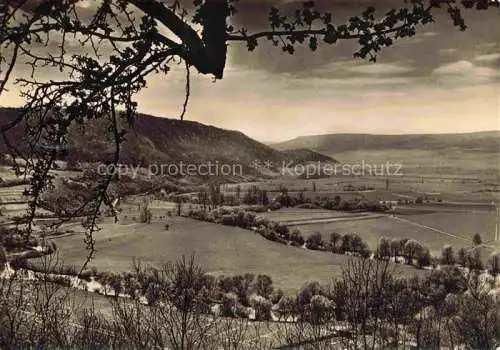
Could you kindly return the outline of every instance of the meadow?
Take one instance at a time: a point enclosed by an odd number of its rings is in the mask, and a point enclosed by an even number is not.
[[[283,208],[278,211],[259,213],[258,215],[266,218],[269,220],[284,223],[288,223],[296,221],[322,219],[350,217],[354,216],[354,214],[345,212],[329,210],[319,209],[309,209],[287,208]]]
[[[467,176],[450,174],[424,174],[417,175],[407,174],[401,176],[386,177],[380,176],[371,176],[367,175],[358,177],[342,176],[314,179],[298,179],[282,178],[250,183],[224,185],[224,192],[234,195],[236,186],[240,187],[242,193],[253,186],[269,191],[270,198],[280,193],[280,188],[287,188],[289,194],[293,196],[301,195],[312,200],[321,197],[333,198],[339,196],[345,200],[351,200],[355,198],[364,198],[368,200],[376,200],[395,201],[403,199],[415,200],[426,195],[433,195],[440,198],[444,202],[479,203],[491,204],[491,202],[500,202],[500,189],[498,181],[488,176],[472,175]],[[345,187],[351,185],[357,190],[351,191],[345,191]],[[363,190],[358,190],[363,187],[371,189]],[[389,179],[389,189],[386,186]]]
[[[99,270],[116,272],[131,270],[133,258],[139,260],[144,264],[157,266],[185,255],[195,254],[198,261],[208,273],[219,275],[231,275],[249,273],[270,275],[276,287],[288,293],[294,294],[308,281],[313,280],[323,282],[328,282],[341,274],[341,267],[349,260],[348,256],[331,254],[327,252],[312,251],[271,242],[248,230],[193,220],[188,218],[174,217],[169,219],[170,228],[167,232],[161,223],[142,224],[134,223],[124,224],[104,223],[101,230],[95,234],[97,254],[88,267],[95,267]],[[66,265],[81,267],[85,260],[88,252],[84,249],[83,237],[80,232],[67,236],[54,238],[59,250],[59,258]],[[422,271],[406,266],[401,266],[401,272],[407,274],[423,273]]]
[[[299,228],[304,235],[320,232],[327,239],[332,232],[342,233],[355,233],[359,235],[366,241],[370,248],[375,249],[381,237],[390,238],[407,238],[419,241],[430,249],[432,254],[439,256],[442,246],[449,244],[455,248],[472,247],[472,237],[475,233],[479,233],[485,242],[494,240],[495,212],[486,210],[466,211],[450,211],[431,211],[427,213],[419,213],[408,215],[387,216],[380,218],[361,220],[343,221],[321,224],[301,225]]]
[[[484,152],[465,152],[460,149],[452,150],[448,148],[443,150],[425,149],[417,149],[411,150],[407,149],[357,150],[346,151],[337,153],[331,155],[341,163],[356,164],[363,162],[371,164],[399,163],[403,165],[403,171],[405,175],[415,174],[420,175],[441,174],[459,176],[476,176],[493,175],[500,170],[500,165],[497,154]]]

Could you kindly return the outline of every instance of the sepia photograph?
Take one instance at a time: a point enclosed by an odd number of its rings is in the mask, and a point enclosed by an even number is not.
[[[0,350],[23,349],[302,350],[500,350],[500,0],[0,0]]]

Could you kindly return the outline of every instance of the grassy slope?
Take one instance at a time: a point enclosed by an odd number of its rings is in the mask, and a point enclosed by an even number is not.
[[[171,218],[172,227],[169,231],[165,231],[162,224],[135,224],[125,225],[103,224],[103,230],[95,234],[97,241],[97,256],[89,266],[96,266],[99,270],[116,271],[124,271],[129,269],[133,257],[141,259],[145,263],[160,265],[164,262],[178,258],[183,254],[189,255],[196,252],[199,263],[209,272],[220,274],[264,273],[272,277],[274,284],[289,293],[294,293],[308,280],[327,282],[333,277],[340,275],[342,265],[346,263],[349,257],[321,252],[314,252],[270,242],[251,232],[237,228],[180,218]],[[81,235],[76,234],[72,236],[56,238],[55,240],[61,253],[61,257],[66,264],[82,265],[86,255]],[[402,267],[406,273],[419,273],[418,270]]]
[[[193,163],[211,161],[221,161],[249,166],[256,160],[263,161],[269,160],[276,164],[288,160],[294,160],[299,162],[316,161],[328,162],[334,160],[327,156],[308,150],[298,150],[282,152],[252,139],[240,132],[231,130],[227,130],[191,121],[182,121],[175,119],[163,118],[140,114],[135,118],[133,130],[128,130],[126,141],[122,146],[121,158],[124,163],[138,164],[141,160],[151,163],[189,162]],[[79,160],[94,161],[101,161],[105,158],[113,156],[114,148],[114,143],[110,136],[102,133],[108,127],[98,120],[86,124],[86,128],[84,133],[76,127],[71,127],[69,156]],[[19,111],[7,108],[0,108],[0,126],[16,117]],[[23,127],[18,127],[9,132],[7,136],[13,142],[23,139]],[[5,152],[4,142],[0,142],[0,151]]]

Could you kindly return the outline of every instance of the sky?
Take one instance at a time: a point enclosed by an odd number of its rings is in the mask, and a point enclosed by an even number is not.
[[[384,134],[467,132],[500,129],[500,8],[487,11],[468,11],[464,16],[469,27],[464,33],[454,27],[449,18],[438,14],[436,23],[421,29],[415,37],[399,41],[395,46],[383,50],[376,63],[353,58],[352,54],[357,50],[356,42],[346,42],[332,46],[323,44],[315,54],[304,48],[291,56],[265,42],[253,52],[248,52],[242,43],[230,43],[228,63],[222,80],[213,82],[211,78],[194,72],[191,78],[191,96],[185,119],[243,132],[249,136],[263,142],[278,142],[305,135],[337,133],[361,133]],[[185,77],[182,67],[175,67],[168,74],[149,77],[148,86],[138,95],[139,112],[176,119],[181,113],[185,90]],[[251,32],[266,29],[267,12],[270,5],[278,5],[284,8],[300,8],[301,3],[293,0],[240,0],[239,13],[232,21],[237,27],[244,26]],[[334,23],[342,23],[350,14],[361,14],[365,7],[372,5],[382,10],[403,4],[403,0],[323,0],[319,5],[333,12]],[[0,105],[19,105],[23,102],[18,96],[18,87],[10,86],[9,92],[1,98]],[[20,75],[27,72],[18,67],[15,74]]]

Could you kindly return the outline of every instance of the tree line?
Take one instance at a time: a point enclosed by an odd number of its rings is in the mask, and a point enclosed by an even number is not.
[[[0,346],[5,349],[24,348],[125,348],[226,349],[265,349],[302,344],[302,348],[327,349],[338,347],[350,349],[405,348],[412,346],[419,349],[440,348],[459,348],[490,349],[500,345],[500,301],[498,297],[499,285],[491,275],[477,270],[466,271],[453,266],[448,266],[421,276],[405,276],[398,273],[396,265],[387,261],[353,258],[342,268],[341,276],[326,284],[308,282],[295,294],[285,294],[274,286],[270,276],[249,274],[227,277],[215,277],[205,273],[193,258],[183,258],[156,268],[135,264],[132,272],[119,275],[96,273],[95,278],[114,287],[114,292],[98,305],[107,309],[100,312],[89,302],[78,305],[77,297],[44,275],[31,279],[24,279],[20,270],[9,277],[0,280]],[[128,294],[127,298],[119,296],[119,292]]]

